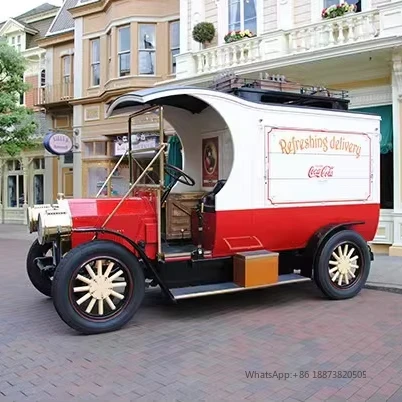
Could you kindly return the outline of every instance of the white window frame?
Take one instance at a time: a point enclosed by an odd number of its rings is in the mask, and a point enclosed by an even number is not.
[[[157,63],[157,57],[156,53],[157,45],[157,24],[152,22],[148,23],[149,22],[146,22],[142,23],[138,23],[138,35],[140,35],[141,30],[141,26],[153,26],[154,30],[155,42],[155,46],[153,49],[149,49],[143,48],[138,45],[137,53],[138,57],[138,75],[143,76],[152,76],[156,75]],[[146,53],[151,54],[153,53],[155,55],[154,60],[155,58],[154,67],[153,65],[154,70],[153,74],[141,73],[140,70],[140,54],[142,53]]]
[[[35,176],[42,176],[43,178],[43,203],[45,200],[45,187],[46,189],[45,180],[46,180],[45,175],[45,158],[43,157],[38,157],[33,159],[39,159],[39,168],[35,169],[35,160],[32,161],[32,194],[30,194],[32,200],[31,204],[37,204],[37,200],[35,198],[35,186],[34,188],[35,182]]]
[[[90,41],[91,55],[91,85],[92,87],[96,87],[100,85],[101,78],[100,65],[100,61],[101,57],[100,52],[101,54],[100,42],[100,38],[98,37],[99,38],[95,38]],[[98,58],[97,60],[94,60],[94,46],[97,42],[99,51]],[[99,69],[99,78],[98,76],[99,82],[95,82],[95,68],[98,67]]]
[[[225,43],[224,40],[225,35],[229,32],[229,0],[219,0],[218,7],[218,44],[220,45]],[[257,30],[256,35],[262,35],[264,32],[264,0],[255,0],[256,4],[256,14],[257,24],[256,22]]]
[[[107,55],[108,59],[107,72],[107,80],[110,80],[112,77],[112,32],[110,31],[108,31],[106,35],[107,47]]]
[[[123,25],[125,26],[120,26],[118,29],[118,76],[120,77],[124,77],[128,76],[132,73],[131,56],[131,49],[132,45],[131,40],[131,26],[129,25]],[[130,40],[129,49],[127,50],[121,50],[120,47],[120,39],[121,31],[125,29],[129,29],[129,36]],[[130,55],[129,56],[129,70],[125,72],[122,75],[121,66],[121,56],[126,54]]]
[[[22,177],[22,194],[24,194],[24,182],[25,178],[23,169],[21,161],[17,160],[11,160],[11,159],[6,162],[6,175],[5,182],[6,208],[22,208],[27,198],[26,194],[23,201],[21,205],[19,200],[20,186],[20,177]],[[16,185],[15,189],[16,193],[16,206],[10,206],[9,187],[9,177],[13,177],[16,176]],[[10,170],[9,166],[10,161],[13,166]],[[19,169],[16,169],[17,162],[19,165]]]
[[[234,1],[239,1],[240,7],[240,30],[244,30],[245,29],[244,25],[245,21],[244,10],[244,0],[236,0]],[[228,4],[227,11],[228,17],[227,32],[230,32],[232,29],[228,27],[230,23],[229,18],[230,2],[233,0],[228,0]],[[258,0],[253,0],[255,1],[256,11],[256,29],[255,31],[258,31],[258,9],[257,4]],[[252,33],[257,34],[257,32]]]
[[[170,60],[170,74],[176,74],[176,63],[175,58],[173,54],[176,50],[177,51],[179,52],[176,54],[180,54],[180,20],[169,21],[169,46],[170,50],[169,54]],[[171,27],[174,24],[178,24],[179,28],[179,35],[178,46],[172,46],[172,42]]]
[[[73,60],[73,56],[69,54],[67,55],[63,55],[61,59],[62,61],[62,97],[71,97],[72,95],[72,76]],[[68,68],[66,68],[66,60],[68,60],[68,64],[69,62]]]

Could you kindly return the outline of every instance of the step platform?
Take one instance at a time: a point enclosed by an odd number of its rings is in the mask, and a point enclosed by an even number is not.
[[[266,250],[258,250],[239,253],[233,256],[233,281],[229,282],[170,289],[175,299],[183,299],[217,294],[230,293],[247,290],[263,288],[298,282],[304,282],[312,280],[294,273],[279,275],[279,253],[273,252]]]
[[[212,295],[217,294],[233,293],[236,292],[256,289],[260,289],[270,287],[299,282],[304,282],[311,281],[311,278],[307,278],[296,274],[286,274],[278,276],[277,282],[267,284],[244,287],[232,282],[214,284],[170,289],[171,292],[175,300],[185,299]]]

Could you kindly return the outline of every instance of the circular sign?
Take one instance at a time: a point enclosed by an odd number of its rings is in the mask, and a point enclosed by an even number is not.
[[[67,135],[62,133],[48,133],[45,137],[43,143],[44,146],[47,151],[55,155],[63,155],[68,153],[72,150],[73,146],[71,138]]]

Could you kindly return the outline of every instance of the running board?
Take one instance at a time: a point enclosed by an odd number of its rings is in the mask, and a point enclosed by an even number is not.
[[[304,277],[297,274],[287,274],[278,276],[278,282],[258,286],[244,287],[239,286],[233,282],[229,282],[207,285],[193,286],[181,288],[174,288],[170,290],[175,300],[198,297],[207,296],[217,294],[231,293],[235,292],[272,287],[291,283],[311,281],[311,278]]]

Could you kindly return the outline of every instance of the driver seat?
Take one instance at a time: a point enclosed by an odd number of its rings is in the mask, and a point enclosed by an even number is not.
[[[205,194],[199,201],[199,202],[200,207],[202,202],[204,205],[204,212],[215,212],[215,197],[224,186],[227,180],[225,179],[220,179],[222,180],[218,180],[216,184],[211,191]]]

